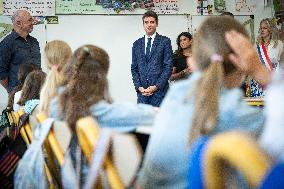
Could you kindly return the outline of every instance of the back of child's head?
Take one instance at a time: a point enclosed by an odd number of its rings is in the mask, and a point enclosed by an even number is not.
[[[39,70],[40,69],[37,65],[30,63],[24,63],[19,66],[18,75],[19,85],[14,88],[13,89],[9,95],[8,102],[8,103],[7,107],[9,108],[13,107],[14,102],[14,98],[15,94],[16,93],[22,89],[24,82],[26,78],[29,73],[35,70]]]
[[[215,17],[209,18],[201,25],[197,33],[193,42],[193,56],[197,65],[200,70],[204,70],[208,68],[211,63],[211,59],[212,55],[217,54],[223,57],[224,60],[223,65],[225,73],[229,73],[235,69],[233,65],[228,58],[228,56],[232,51],[225,39],[225,33],[228,31],[234,30],[248,37],[248,35],[244,27],[236,20],[229,17],[224,17],[218,16],[220,17]]]
[[[66,42],[59,40],[55,40],[47,43],[44,50],[45,52],[45,56],[47,61],[46,63],[50,70],[49,71],[45,82],[40,95],[40,101],[39,110],[43,112],[48,113],[49,105],[50,101],[53,97],[57,95],[57,90],[58,86],[62,84],[63,80],[63,71],[65,67],[69,64],[70,64],[70,60],[72,55],[72,51],[70,47]]]
[[[76,121],[81,117],[90,114],[90,106],[96,103],[101,100],[109,100],[107,75],[109,68],[109,57],[107,53],[102,49],[96,46],[92,45],[84,45],[76,50],[73,55],[71,62],[71,67],[68,74],[69,78],[67,85],[65,90],[59,99],[62,112],[65,112],[66,116],[66,120],[73,131],[74,127]]]
[[[40,91],[42,86],[44,82],[47,74],[40,70],[35,70],[37,71],[34,71],[29,74],[28,75],[25,81],[22,89],[22,93],[19,101],[18,102],[19,105],[23,106],[29,100],[35,99],[39,99],[40,97]]]
[[[18,75],[18,79],[20,83],[21,87],[23,85],[26,78],[29,73],[35,70],[41,69],[36,65],[31,63],[24,63],[26,64],[22,64],[19,66]]]
[[[202,23],[193,41],[193,57],[197,67],[202,73],[201,79],[198,82],[198,87],[195,88],[195,96],[194,113],[190,135],[190,144],[200,135],[209,133],[211,131],[216,127],[217,123],[219,104],[219,93],[221,88],[224,84],[224,80],[225,76],[229,75],[236,71],[237,71],[236,67],[232,64],[228,57],[232,51],[225,39],[225,33],[229,31],[234,30],[248,37],[248,35],[244,27],[237,21],[234,18],[218,16],[209,18]]]
[[[79,74],[84,75],[106,75],[109,69],[109,57],[107,53],[102,49],[96,46],[92,45],[86,45],[84,46],[79,48],[75,51],[71,61],[74,66],[74,73],[75,75]],[[91,67],[96,70],[94,73],[90,72],[85,73],[80,70],[86,70],[86,72],[90,66],[91,69]],[[72,77],[75,78],[76,76]]]
[[[47,66],[52,70],[54,66],[56,70],[60,72],[65,65],[67,64],[70,59],[72,55],[72,51],[70,46],[65,42],[60,40],[54,40],[47,43],[44,50],[46,59],[47,61]]]

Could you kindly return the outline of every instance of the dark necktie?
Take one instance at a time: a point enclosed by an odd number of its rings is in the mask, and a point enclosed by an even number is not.
[[[150,53],[151,43],[151,39],[153,38],[149,37],[147,42],[146,53],[146,59],[147,63],[150,57]]]

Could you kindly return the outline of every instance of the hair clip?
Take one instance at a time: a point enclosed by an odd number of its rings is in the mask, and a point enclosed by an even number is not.
[[[217,62],[215,61],[222,62],[223,62],[223,57],[221,55],[217,54],[213,54],[210,58],[211,62]]]
[[[89,54],[90,52],[89,48],[86,46],[84,46],[83,49],[85,52]]]

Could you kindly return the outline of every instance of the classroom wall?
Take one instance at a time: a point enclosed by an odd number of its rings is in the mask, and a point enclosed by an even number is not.
[[[41,50],[42,52],[46,41],[57,39],[64,40],[69,43],[73,50],[84,44],[94,44],[103,48],[109,53],[111,62],[110,71],[108,76],[110,85],[111,94],[115,101],[125,101],[136,102],[136,94],[132,83],[130,70],[131,60],[131,50],[132,44],[135,40],[144,35],[144,32],[140,13],[140,15],[58,15],[59,24],[43,24],[35,26],[32,35],[36,37],[40,43]],[[194,32],[206,17],[207,16],[202,16],[196,15],[196,0],[180,0],[180,10],[178,15],[159,15],[159,26],[157,32],[170,38],[172,42],[173,50],[177,48],[175,41],[177,36],[180,32],[187,31]],[[269,7],[264,7],[263,1],[257,1],[257,4],[254,23],[255,27],[254,28],[255,35],[257,36],[258,25],[261,19],[263,18],[272,16],[272,9]],[[237,19],[243,22],[249,19],[249,16],[245,16],[245,14],[234,11],[234,0],[227,0],[227,10],[235,14]],[[1,16],[0,18],[0,22],[9,22],[9,18]],[[214,11],[214,15],[218,15],[220,14]],[[46,70],[44,63],[42,68]],[[42,60],[44,60],[43,53],[42,54]]]
[[[131,51],[133,42],[144,35],[141,15],[121,16],[104,16],[100,15],[78,16],[59,16],[59,20],[60,24],[48,25],[46,29],[47,35],[47,41],[58,39],[64,40],[70,44],[73,50],[84,44],[94,44],[103,48],[110,54],[110,70],[108,76],[110,83],[110,90],[114,100],[121,100],[136,102],[136,94],[132,82],[130,67],[131,65]],[[176,49],[175,38],[180,31],[188,31],[188,18],[184,15],[173,16],[171,15],[163,15],[159,17],[158,32],[171,38],[173,48]]]

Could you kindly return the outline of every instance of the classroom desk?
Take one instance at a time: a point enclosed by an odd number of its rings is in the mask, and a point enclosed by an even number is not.
[[[252,98],[248,97],[243,99],[247,102],[248,105],[255,106],[264,106],[264,99],[262,98]]]

